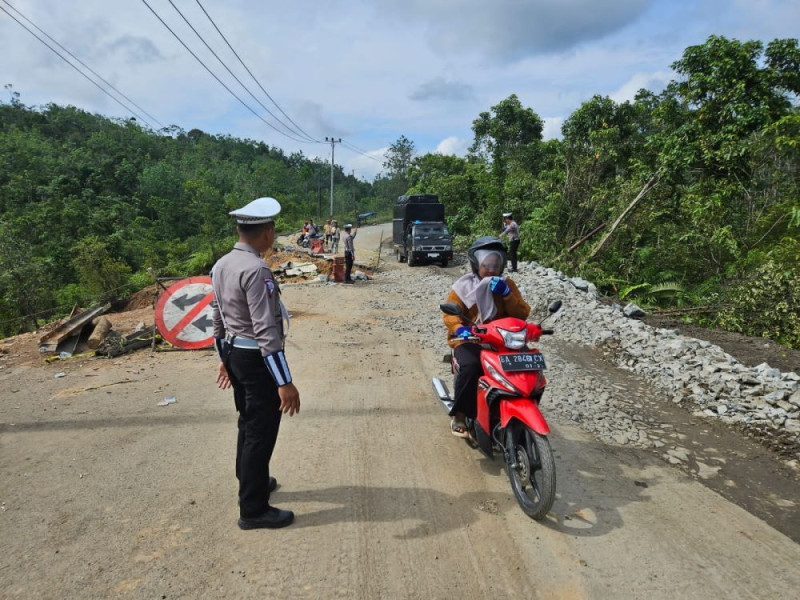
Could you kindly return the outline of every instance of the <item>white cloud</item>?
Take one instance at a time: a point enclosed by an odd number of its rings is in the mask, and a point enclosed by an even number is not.
[[[556,138],[559,139],[562,137],[561,132],[561,128],[564,122],[564,117],[548,117],[544,119],[543,136],[544,141]]]
[[[456,136],[449,136],[441,141],[437,146],[435,152],[439,154],[446,155],[464,156],[467,152],[469,146],[469,142]]]
[[[463,153],[472,137],[471,124],[479,114],[515,92],[524,105],[546,116],[544,137],[558,137],[563,119],[595,93],[627,100],[641,87],[655,87],[664,81],[671,62],[678,59],[687,45],[702,43],[710,33],[767,41],[797,27],[798,0],[675,0],[496,0],[354,0],[326,3],[298,0],[275,9],[274,3],[232,0],[204,5],[264,87],[302,128],[314,137],[339,136],[378,157],[378,162],[337,146],[335,162],[367,179],[382,169],[381,151],[404,134],[420,152]],[[299,150],[329,160],[330,146],[300,143],[278,135],[251,114],[199,65],[142,3],[93,0],[54,2],[16,0],[13,4],[163,124],[262,141],[290,153]],[[11,83],[25,105],[70,104],[115,118],[131,116],[69,67],[4,13],[0,13],[2,84]],[[150,3],[193,50],[252,107],[257,104],[235,84],[165,0]],[[193,1],[176,3],[232,69],[271,107]]]
[[[660,93],[675,75],[669,71],[659,71],[652,73],[636,73],[629,78],[621,87],[609,95],[611,99],[618,103],[633,100],[638,92],[643,88],[655,93]]]

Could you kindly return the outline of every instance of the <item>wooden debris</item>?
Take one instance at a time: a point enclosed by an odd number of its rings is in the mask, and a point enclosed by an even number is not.
[[[110,320],[104,316],[97,319],[95,319],[95,326],[91,335],[89,336],[87,344],[90,349],[97,349],[111,329],[112,325]]]
[[[105,338],[95,352],[96,355],[101,356],[114,357],[128,353],[134,350],[150,346],[157,335],[157,330],[155,325],[153,325],[124,337],[120,335],[112,330]]]
[[[40,338],[39,345],[40,352],[55,352],[62,341],[75,334],[79,335],[83,327],[97,317],[111,309],[110,303],[102,306],[96,306],[64,321],[54,329]]]

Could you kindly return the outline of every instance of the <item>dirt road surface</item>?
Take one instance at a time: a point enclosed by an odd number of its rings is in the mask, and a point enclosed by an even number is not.
[[[296,511],[296,523],[278,531],[239,531],[234,466],[236,419],[231,394],[214,388],[215,356],[209,352],[138,353],[117,358],[11,365],[0,371],[0,598],[462,598],[791,598],[800,590],[800,548],[790,538],[682,472],[645,452],[603,445],[569,422],[555,423],[552,441],[558,468],[558,497],[548,520],[534,523],[517,507],[500,460],[490,461],[449,434],[446,415],[434,398],[428,379],[440,368],[441,353],[419,348],[415,334],[390,331],[372,299],[381,297],[402,308],[404,294],[390,285],[393,274],[410,267],[389,262],[387,272],[354,286],[310,284],[284,286],[284,297],[294,316],[286,352],[303,401],[300,414],[284,419],[272,468],[280,483],[272,502]],[[356,249],[377,248],[380,226],[361,230]],[[387,315],[413,324],[414,314],[399,307]],[[175,405],[157,406],[168,395],[177,398]]]

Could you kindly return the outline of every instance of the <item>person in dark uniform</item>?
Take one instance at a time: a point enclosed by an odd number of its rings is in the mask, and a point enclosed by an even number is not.
[[[505,226],[503,230],[500,234],[500,238],[507,234],[509,242],[509,256],[511,263],[511,272],[517,272],[517,253],[520,242],[519,231],[519,226],[513,219],[512,213],[503,213],[503,221]]]
[[[239,414],[236,465],[236,475],[239,481],[239,495],[240,517],[237,524],[241,529],[278,528],[292,524],[295,515],[290,511],[279,509],[269,504],[270,494],[277,486],[275,478],[270,476],[270,460],[276,443],[282,414],[294,415],[300,408],[299,393],[293,383],[284,350],[284,341],[288,326],[288,314],[281,300],[279,285],[260,255],[272,247],[275,235],[273,218],[280,212],[280,203],[272,198],[260,198],[229,214],[235,217],[239,239],[234,248],[214,265],[211,274],[214,293],[213,318],[215,343],[220,359],[216,383],[222,390],[233,386],[235,406]]]

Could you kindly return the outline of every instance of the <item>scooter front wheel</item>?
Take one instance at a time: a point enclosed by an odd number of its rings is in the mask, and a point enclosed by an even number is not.
[[[507,469],[513,492],[521,508],[527,515],[536,520],[541,520],[547,515],[555,499],[556,479],[555,462],[548,438],[535,432],[517,420],[506,429],[506,441]]]

